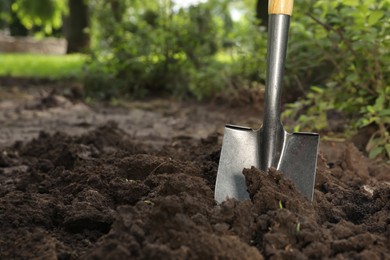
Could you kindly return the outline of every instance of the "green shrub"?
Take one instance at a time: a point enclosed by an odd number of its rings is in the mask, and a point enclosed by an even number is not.
[[[208,93],[201,93],[200,89],[195,88],[196,81],[204,82],[202,88],[211,93],[212,86],[205,86],[204,71],[207,75],[212,76],[209,72],[216,69],[207,67],[211,64],[210,59],[220,50],[222,42],[221,38],[224,31],[220,16],[214,16],[214,5],[207,3],[197,5],[185,10],[172,11],[172,1],[131,1],[119,0],[110,2],[96,1],[91,4],[94,16],[94,28],[93,54],[88,66],[85,79],[87,91],[91,96],[97,93],[100,98],[110,98],[114,96],[140,97],[150,94],[168,92],[180,96],[193,95],[200,98],[208,95]],[[214,78],[209,84],[219,84]],[[113,7],[112,2],[115,2],[118,6]]]
[[[298,48],[303,54],[297,57],[296,71],[307,69],[310,73],[315,73],[317,68],[324,68],[325,71],[319,71],[324,77],[305,98],[291,105],[285,116],[299,115],[298,120],[301,126],[318,130],[326,129],[328,125],[326,113],[330,110],[340,111],[345,114],[351,119],[346,130],[352,132],[362,127],[372,124],[377,125],[378,130],[371,138],[367,146],[367,150],[371,158],[382,156],[390,157],[390,138],[389,134],[390,120],[390,56],[390,18],[390,1],[360,0],[341,0],[329,1],[322,0],[314,2],[297,1],[296,6],[306,9],[301,15],[297,14],[294,18],[296,22],[292,25],[295,35],[291,45],[302,43],[302,47]],[[306,67],[301,59],[306,59],[313,64]]]

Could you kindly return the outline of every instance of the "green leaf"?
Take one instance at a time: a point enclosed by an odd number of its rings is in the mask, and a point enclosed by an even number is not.
[[[372,121],[367,119],[367,118],[363,118],[361,119],[357,122],[357,126],[359,127],[363,127],[369,125],[371,122]]]
[[[379,112],[379,116],[383,117],[388,116],[390,116],[390,109],[387,109],[383,110]]]
[[[390,144],[386,144],[385,146],[386,154],[387,152],[387,157],[390,158]]]
[[[343,4],[347,6],[352,6],[354,7],[359,5],[360,4],[359,2],[361,1],[357,0],[345,0],[341,2],[343,3]]]
[[[369,153],[369,158],[371,159],[375,158],[383,152],[384,148],[385,147],[376,147],[372,149]]]
[[[380,110],[382,109],[384,105],[385,99],[384,95],[380,95],[376,100],[374,105],[374,109],[376,110]]]
[[[299,132],[300,130],[300,126],[298,125],[297,124],[294,128],[294,132]]]
[[[371,114],[375,114],[376,111],[375,110],[373,107],[374,106],[367,106],[366,108],[369,113]]]
[[[375,24],[384,16],[384,12],[379,10],[375,10],[377,11],[374,11],[369,15],[368,20],[368,25],[371,26]]]
[[[325,91],[323,89],[315,86],[311,87],[311,90],[317,93],[322,93]]]

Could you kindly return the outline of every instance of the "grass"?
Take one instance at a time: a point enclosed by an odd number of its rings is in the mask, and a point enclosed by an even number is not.
[[[82,75],[82,69],[87,57],[88,56],[80,54],[60,55],[27,54],[0,53],[0,76],[23,77],[41,79],[55,79],[80,78]],[[232,63],[232,57],[227,53],[218,53],[215,58],[217,62],[228,64]]]
[[[24,77],[44,79],[55,79],[76,78],[80,78],[82,74],[82,68],[87,56],[81,54],[59,55],[28,54],[12,54],[0,53],[0,76],[5,76]]]

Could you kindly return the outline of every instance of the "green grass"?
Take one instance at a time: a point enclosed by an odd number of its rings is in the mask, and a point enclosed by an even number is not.
[[[0,53],[0,76],[8,76],[32,78],[45,79],[53,79],[80,78],[82,75],[82,69],[87,57],[88,56],[80,54],[60,55],[27,54],[18,54]],[[215,58],[215,61],[228,64],[232,63],[232,57],[226,53],[218,53]]]
[[[0,53],[0,76],[5,76],[26,77],[44,79],[54,79],[77,78],[81,77],[83,65],[86,59],[86,55],[77,54],[65,55],[52,55],[30,54],[12,54]]]

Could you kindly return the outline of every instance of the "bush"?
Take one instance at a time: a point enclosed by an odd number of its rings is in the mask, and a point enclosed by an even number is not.
[[[150,94],[165,92],[180,96],[193,95],[200,98],[208,95],[193,87],[196,81],[201,81],[204,89],[211,90],[212,86],[205,86],[204,75],[210,75],[210,70],[215,72],[216,68],[209,68],[214,63],[210,60],[221,48],[221,39],[224,29],[219,16],[214,16],[214,5],[207,3],[176,11],[172,10],[172,1],[132,1],[118,0],[109,2],[93,1],[92,8],[94,17],[94,28],[99,28],[94,36],[93,53],[92,57],[87,68],[86,79],[87,92],[91,95],[97,94],[103,98],[110,98],[114,96],[121,96],[140,97]],[[220,84],[219,79],[224,80],[220,77],[215,77],[209,84]]]
[[[351,119],[345,131],[353,132],[362,127],[374,124],[378,127],[378,131],[372,136],[366,147],[370,157],[386,156],[390,158],[390,137],[389,133],[390,121],[390,69],[388,65],[390,60],[389,44],[390,26],[390,1],[374,1],[346,0],[327,1],[323,0],[312,3],[305,1],[297,1],[297,5],[305,8],[303,15],[296,15],[292,26],[294,33],[292,45],[302,43],[302,47],[297,49],[303,52],[301,56],[296,57],[301,64],[295,67],[297,71],[306,70],[315,75],[318,68],[328,68],[323,71],[319,71],[324,77],[306,98],[291,105],[285,116],[299,115],[298,120],[301,126],[319,130],[325,129],[328,125],[327,118],[327,111],[334,110],[342,112]],[[301,59],[306,59],[311,65],[306,67]],[[295,70],[290,68],[290,73]]]

